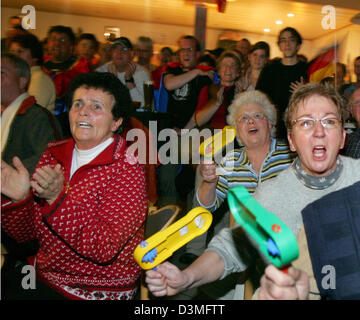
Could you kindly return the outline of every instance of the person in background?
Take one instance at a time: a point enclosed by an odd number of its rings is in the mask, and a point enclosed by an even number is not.
[[[360,56],[359,56],[354,59],[354,65],[353,63],[355,78],[356,76],[356,81],[343,86],[342,91],[342,93],[345,98],[345,99],[349,100],[351,95],[352,95],[355,90],[360,88]]]
[[[41,154],[45,151],[47,143],[61,139],[61,130],[60,126],[54,117],[48,110],[36,103],[36,99],[28,93],[27,89],[31,78],[30,68],[26,61],[15,55],[8,53],[1,56],[1,104],[2,108],[1,125],[1,152],[3,160],[9,162],[15,156],[19,157],[28,171],[32,174]]]
[[[156,69],[151,72],[152,79],[154,83],[154,90],[158,90],[160,87],[160,83],[163,72],[166,70],[166,65],[167,67],[168,63],[172,62],[174,54],[173,50],[169,47],[164,47],[160,50],[159,54],[159,58],[160,64]]]
[[[136,62],[150,72],[150,73],[156,69],[155,65],[151,64],[151,59],[153,55],[153,41],[150,37],[140,36],[137,40],[137,41],[135,45],[135,54],[137,58]]]
[[[31,34],[19,35],[12,38],[10,43],[9,52],[18,56],[26,61],[30,67],[31,73],[31,77],[28,90],[29,95],[34,96],[37,103],[47,109],[53,114],[55,114],[55,108],[56,92],[54,84],[50,77],[43,72],[41,68],[43,61],[42,45],[39,41],[37,37]]]
[[[209,87],[209,98],[206,104],[202,107],[198,107],[194,116],[193,126],[201,127],[210,121],[210,128],[215,129],[222,129],[226,124],[226,118],[228,114],[228,109],[237,93],[239,93],[238,89],[235,85],[241,74],[243,62],[240,55],[238,55],[236,51],[225,51],[220,57],[217,62],[217,68],[220,79],[220,84],[211,84]],[[190,129],[190,127],[184,127]]]
[[[302,37],[294,28],[286,27],[280,31],[278,38],[278,45],[283,55],[282,59],[277,59],[265,66],[262,70],[257,82],[256,89],[266,93],[271,99],[275,105],[278,111],[277,133],[279,138],[286,139],[287,133],[283,119],[283,115],[288,103],[292,92],[299,86],[303,84],[307,81],[307,63],[300,61],[297,55],[302,43]]]
[[[78,37],[76,47],[76,53],[78,57],[87,59],[91,72],[99,66],[100,57],[98,53],[99,47],[99,43],[94,35],[89,33],[83,33]]]
[[[237,42],[236,47],[235,49],[240,52],[243,56],[245,61],[243,68],[244,72],[245,73],[250,66],[250,63],[248,59],[248,56],[250,52],[251,48],[251,44],[249,40],[245,38],[244,38]]]
[[[201,54],[200,42],[192,35],[181,36],[178,42],[179,46],[179,55],[180,63],[174,63],[167,68],[163,75],[164,85],[168,93],[167,113],[171,116],[167,127],[175,130],[180,137],[181,130],[191,119],[196,109],[198,101],[199,94],[203,87],[212,83],[214,72],[211,68],[204,70],[197,64]],[[179,204],[181,197],[175,185],[175,179],[178,174],[181,167],[181,159],[178,159],[178,163],[170,163],[160,166],[158,178],[159,192],[159,205],[162,206],[168,204]],[[190,177],[185,178],[188,180],[193,179],[195,175],[190,169]]]
[[[348,105],[349,111],[356,122],[356,128],[348,137],[348,139],[345,150],[345,155],[354,158],[360,158],[360,88],[356,90],[355,90],[351,96]]]
[[[132,101],[135,102],[140,103],[140,106],[144,106],[144,94],[143,83],[150,80],[150,75],[146,69],[133,61],[134,55],[133,46],[130,40],[125,37],[121,37],[114,40],[112,44],[111,55],[112,59],[107,63],[97,68],[95,71],[100,72],[110,72],[117,76],[120,80],[129,90]]]
[[[97,65],[101,66],[111,61],[111,54],[112,42],[108,41],[104,42],[106,43],[101,43],[99,47],[99,64]]]
[[[248,60],[250,64],[250,66],[247,70],[244,76],[239,80],[239,85],[242,89],[242,91],[255,90],[257,83],[259,77],[261,72],[264,67],[268,62],[270,55],[270,48],[268,44],[264,40],[256,43],[251,47],[250,52],[248,56]]]
[[[65,98],[69,84],[72,78],[79,74],[89,72],[90,70],[88,62],[85,58],[80,58],[73,54],[76,39],[73,30],[69,27],[58,25],[50,28],[48,32],[47,43],[47,47],[49,56],[45,56],[42,68],[45,73],[50,76],[54,83],[56,91],[55,113],[61,124],[64,136],[66,137],[70,136],[70,132],[67,113],[69,106],[66,106]]]
[[[35,266],[37,273],[35,290],[25,290],[21,288],[21,273],[11,279],[11,284],[18,287],[19,294],[30,296],[37,295],[39,299],[49,299],[52,295],[59,299],[64,298],[83,300],[121,300],[134,299],[138,288],[141,270],[133,257],[133,252],[144,236],[144,223],[147,211],[147,199],[144,172],[134,155],[127,154],[126,141],[118,134],[124,129],[132,107],[129,93],[125,86],[113,74],[92,72],[79,75],[73,79],[69,87],[68,98],[71,103],[69,115],[72,138],[55,143],[50,144],[40,159],[32,178],[17,156],[12,159],[12,166],[2,160],[1,193],[11,199],[2,205],[1,218],[3,229],[19,242],[35,239],[39,239],[40,249],[28,264]],[[8,291],[4,288],[2,292],[5,296]]]
[[[30,34],[29,32],[22,27],[22,18],[19,16],[11,16],[8,21],[8,27],[6,31],[6,37],[1,39],[1,48],[2,52],[4,52],[8,51],[11,39],[15,36],[19,35]]]

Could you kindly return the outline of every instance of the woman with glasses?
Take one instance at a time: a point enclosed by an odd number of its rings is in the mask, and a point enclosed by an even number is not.
[[[255,198],[268,209],[277,214],[298,236],[300,256],[294,266],[306,270],[310,279],[310,295],[303,295],[299,291],[298,296],[294,296],[294,289],[298,282],[305,283],[296,269],[289,277],[285,277],[285,282],[290,281],[293,285],[291,289],[280,286],[278,281],[282,282],[282,275],[271,269],[267,269],[267,275],[263,277],[260,298],[275,297],[274,293],[277,289],[282,298],[298,298],[302,297],[314,299],[319,298],[314,292],[319,292],[313,279],[313,273],[306,240],[308,240],[304,235],[302,211],[306,206],[328,194],[342,189],[360,181],[360,160],[346,157],[339,155],[339,150],[343,148],[346,134],[343,126],[344,120],[343,114],[344,110],[343,101],[332,86],[324,86],[317,84],[308,84],[298,89],[292,97],[285,115],[285,120],[288,130],[288,138],[292,150],[298,152],[298,157],[291,168],[285,171],[275,180],[262,188],[255,194]],[[307,237],[310,226],[306,226],[305,230]],[[341,232],[341,225],[333,231]]]
[[[219,208],[226,198],[229,189],[239,185],[245,186],[249,192],[253,193],[258,186],[265,181],[272,180],[282,171],[290,166],[295,156],[290,150],[288,144],[284,141],[279,141],[275,137],[276,110],[265,94],[258,91],[247,91],[237,95],[230,107],[227,122],[236,129],[236,137],[241,147],[227,153],[218,166],[213,161],[205,160],[200,164],[199,170],[201,178],[200,186],[196,191],[196,205],[204,207],[213,212]],[[181,273],[176,267],[169,264],[159,268],[159,273],[149,272],[147,277],[150,290],[156,295],[170,294],[171,290],[188,287],[187,276],[188,272],[194,277],[199,285],[217,280],[224,271],[221,255],[213,251],[205,251],[194,263]],[[235,275],[233,279],[229,279],[220,285],[208,287],[207,294],[213,298],[215,294],[223,296],[227,299],[240,298],[243,294],[243,286],[237,288],[233,291],[239,275]],[[178,278],[180,282],[166,293],[160,279],[160,274],[167,276],[166,268],[170,268]],[[227,212],[218,226],[215,227],[215,231],[229,226],[229,212]],[[198,280],[196,275],[201,276]],[[222,287],[221,291],[217,290]]]
[[[305,85],[297,89],[292,96],[285,114],[285,120],[288,130],[288,138],[291,150],[297,152],[298,156],[291,167],[281,172],[276,178],[263,183],[257,188],[254,197],[265,209],[277,215],[297,235],[300,252],[299,258],[293,262],[286,275],[272,266],[267,267],[261,281],[261,290],[254,295],[260,299],[291,298],[302,299],[306,298],[319,299],[318,289],[312,275],[313,271],[308,249],[307,239],[304,230],[302,216],[302,211],[307,205],[328,194],[352,185],[360,180],[360,160],[339,156],[339,150],[344,146],[345,134],[343,126],[343,101],[333,87],[314,83]],[[241,228],[235,226],[231,229],[225,228],[211,240],[205,253],[187,268],[181,271],[168,263],[158,266],[158,271],[148,271],[146,280],[149,285],[149,289],[157,296],[174,294],[187,288],[224,278],[233,273],[245,271],[253,261],[254,257],[244,244],[238,237]],[[299,268],[304,270],[308,273],[310,280],[300,272]]]

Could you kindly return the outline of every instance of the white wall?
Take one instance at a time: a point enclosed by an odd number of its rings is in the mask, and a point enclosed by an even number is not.
[[[93,33],[99,41],[104,41],[104,27],[109,26],[120,28],[121,35],[127,37],[134,43],[138,36],[142,35],[151,37],[156,43],[162,46],[168,45],[172,46],[176,46],[176,41],[181,35],[188,34],[194,34],[194,28],[190,27],[141,22],[121,20],[110,19],[94,17],[75,15],[38,11],[36,11],[36,29],[31,31],[40,39],[44,39],[50,26],[57,25],[62,25],[71,26],[76,34],[80,27],[84,33]],[[4,7],[1,13],[1,36],[5,37],[7,26],[7,21],[10,16],[20,14],[21,9],[16,9]],[[218,36],[223,30],[207,29],[206,42],[207,48],[216,48]]]
[[[73,27],[74,32],[78,32],[80,27],[83,32],[95,34],[99,41],[104,41],[103,33],[106,26],[111,26],[120,28],[121,35],[125,36],[134,42],[138,36],[142,35],[151,37],[157,45],[156,47],[161,47],[166,45],[176,47],[176,42],[179,37],[184,34],[194,34],[193,27],[178,26],[161,24],[100,18],[39,11],[36,11],[36,29],[32,32],[41,39],[45,38],[48,30],[50,26],[61,24]],[[338,40],[341,44],[339,52],[339,60],[347,65],[353,74],[353,61],[355,57],[360,55],[360,26],[353,25],[314,40],[304,40],[300,52],[306,56],[310,60],[316,56],[321,48],[326,47]],[[216,48],[218,39],[224,34],[233,32],[237,37],[246,38],[252,43],[262,40],[268,42],[271,48],[271,58],[282,56],[277,45],[277,38],[266,34],[259,34],[247,33],[239,31],[229,31],[218,29],[207,29],[206,40],[206,49],[212,49]],[[3,7],[1,13],[1,36],[5,37],[7,26],[7,21],[10,16],[20,14],[21,9]]]

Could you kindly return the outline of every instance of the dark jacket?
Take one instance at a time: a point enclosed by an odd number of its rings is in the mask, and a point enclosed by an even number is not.
[[[328,299],[360,299],[360,181],[351,186],[329,194],[307,206],[302,212],[306,235],[315,278],[321,295]],[[331,287],[331,272],[335,277],[333,281],[334,286]]]
[[[2,159],[9,164],[12,164],[12,158],[17,155],[32,176],[33,171],[36,165],[49,142],[61,139],[61,128],[56,119],[52,116],[48,110],[37,104],[35,98],[31,96],[24,100],[17,113],[12,123],[9,134],[6,146],[2,156]]]

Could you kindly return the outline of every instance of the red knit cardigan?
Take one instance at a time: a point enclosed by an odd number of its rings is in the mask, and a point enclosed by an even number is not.
[[[22,202],[2,206],[2,226],[9,235],[21,242],[36,238],[40,241],[40,249],[35,258],[37,275],[49,285],[64,295],[72,299],[131,299],[135,295],[141,270],[133,258],[133,251],[144,238],[144,225],[147,209],[147,198],[145,185],[144,170],[133,157],[126,155],[126,143],[124,139],[116,135],[113,143],[88,164],[78,169],[69,180],[74,141],[71,139],[49,144],[48,148],[39,161],[37,167],[61,163],[65,178],[64,189],[52,205],[38,199],[32,194]]]

